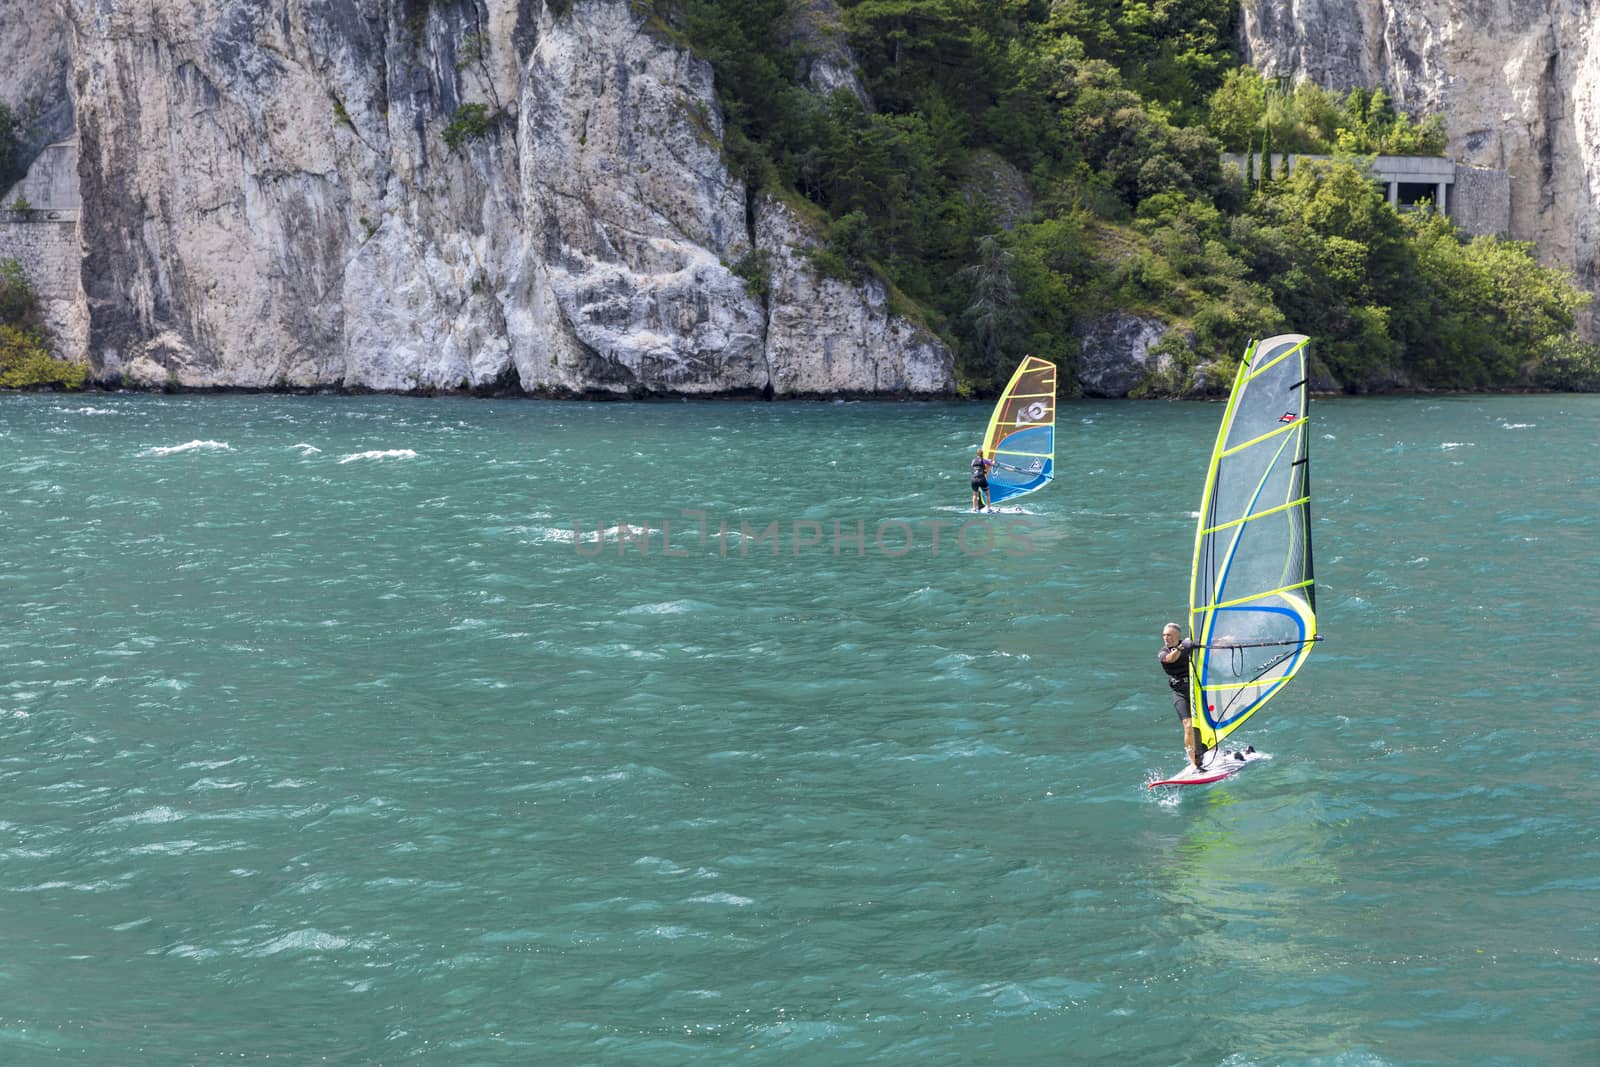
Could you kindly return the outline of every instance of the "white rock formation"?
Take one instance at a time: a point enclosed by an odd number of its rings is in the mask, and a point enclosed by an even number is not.
[[[817,275],[805,254],[818,245],[794,211],[777,199],[766,196],[758,206],[756,224],[757,245],[769,256],[771,315],[768,328],[767,348],[773,391],[780,395],[810,395],[840,393],[934,393],[946,391],[954,375],[950,354],[929,331],[888,312],[889,295],[884,285],[872,278],[859,285]]]
[[[629,0],[461,0],[54,0],[54,4],[0,7],[0,41],[62,42],[70,58],[78,140],[89,358],[99,375],[145,385],[342,387],[386,390],[493,389],[569,392],[947,392],[954,386],[950,358],[934,337],[887,312],[883,286],[817,279],[789,247],[807,240],[797,219],[771,231],[774,286],[765,300],[731,270],[754,249],[758,209],[721,158],[722,121],[709,66],[678,46]],[[823,297],[828,313],[784,303]]]

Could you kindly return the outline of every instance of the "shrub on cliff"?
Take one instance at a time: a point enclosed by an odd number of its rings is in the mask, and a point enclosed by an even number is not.
[[[469,140],[481,139],[487,135],[496,116],[490,113],[486,104],[464,104],[454,112],[452,119],[443,132],[443,139],[450,148],[456,149]]]
[[[49,349],[49,333],[43,323],[38,302],[20,264],[14,259],[0,260],[0,388],[60,387],[74,389],[81,387],[87,378],[84,365],[53,359]]]
[[[0,260],[0,323],[25,328],[35,328],[41,325],[37,299],[19,261],[8,258]]]
[[[85,383],[86,369],[83,365],[55,359],[51,355],[40,332],[7,325],[0,325],[0,388],[60,387],[70,389],[80,388]]]

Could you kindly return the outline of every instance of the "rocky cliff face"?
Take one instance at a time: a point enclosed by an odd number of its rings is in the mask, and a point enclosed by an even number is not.
[[[1511,172],[1511,237],[1536,242],[1543,262],[1571,270],[1585,289],[1600,290],[1600,206],[1594,197],[1600,172],[1600,54],[1590,49],[1593,17],[1586,6],[1535,0],[1503,0],[1470,4],[1457,0],[1255,0],[1243,6],[1243,39],[1248,59],[1265,74],[1309,78],[1330,89],[1382,85],[1402,109],[1443,113],[1450,137],[1448,153],[1462,161]]]
[[[927,331],[888,313],[881,287],[816,279],[803,255],[805,226],[755,199],[721,160],[721,121],[709,67],[650,25],[642,6],[623,0],[283,0],[56,0],[55,6],[0,9],[0,42],[21,28],[69,58],[80,152],[82,273],[91,326],[87,355],[101,377],[186,386],[335,386],[389,390],[495,388],[582,392],[946,392],[954,385],[951,356]],[[771,270],[766,287],[750,284],[763,263]]]
[[[71,60],[66,22],[52,4],[8,3],[0,6],[0,100],[15,108],[36,112],[26,150],[32,151],[71,135],[73,120],[70,93]]]

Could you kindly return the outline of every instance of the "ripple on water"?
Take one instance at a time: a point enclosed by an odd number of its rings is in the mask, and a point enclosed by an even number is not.
[[[583,405],[385,398],[0,396],[10,616],[0,642],[11,675],[0,687],[1,879],[11,922],[0,1058],[191,1062],[229,1050],[289,1062],[928,1062],[1559,1063],[1600,1044],[1590,996],[1596,954],[1580,946],[1600,883],[1585,784],[1599,771],[1577,661],[1550,654],[1550,605],[1579,620],[1598,616],[1593,538],[1600,400],[1544,397],[1318,401],[1314,484],[1321,644],[1294,685],[1237,735],[1278,758],[1229,782],[1158,799],[1142,786],[1147,769],[1171,772],[1178,740],[1150,635],[1185,608],[1199,475],[1216,431],[1217,405],[1066,404],[1062,482],[1032,499],[1026,553],[999,536],[987,556],[960,552],[961,476],[986,405]],[[618,550],[621,530],[665,517],[684,556]],[[1192,1025],[1221,1004],[1250,1024],[1215,1033]],[[405,1008],[367,1029],[347,1023],[379,1002]],[[861,549],[829,543],[832,521],[865,530]],[[796,546],[794,522],[822,524],[822,544]],[[781,530],[781,551],[736,531]]]

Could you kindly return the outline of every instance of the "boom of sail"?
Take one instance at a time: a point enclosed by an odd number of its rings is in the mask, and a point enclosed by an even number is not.
[[[1213,748],[1279,692],[1300,669],[1317,640],[1309,502],[1306,336],[1289,333],[1253,343],[1241,362],[1211,458],[1197,526],[1190,597],[1190,630],[1199,647],[1191,655],[1191,702],[1194,726],[1202,749]]]
[[[988,476],[991,505],[1032,492],[1046,486],[1053,476],[1056,399],[1056,366],[1048,361],[1030,355],[1022,361],[994,407],[983,444],[983,455],[995,462]]]

